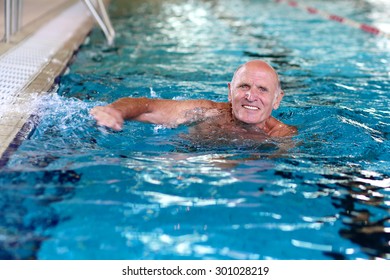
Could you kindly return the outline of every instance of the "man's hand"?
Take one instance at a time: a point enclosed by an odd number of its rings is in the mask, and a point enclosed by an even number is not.
[[[90,114],[94,117],[97,122],[98,125],[108,127],[118,131],[122,130],[124,119],[123,119],[121,111],[109,106],[97,106],[92,109],[91,108]]]

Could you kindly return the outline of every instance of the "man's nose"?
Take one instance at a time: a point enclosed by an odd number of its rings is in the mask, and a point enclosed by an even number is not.
[[[252,88],[250,89],[246,92],[246,96],[245,96],[248,101],[255,101],[257,97],[257,95],[255,91],[256,90]]]

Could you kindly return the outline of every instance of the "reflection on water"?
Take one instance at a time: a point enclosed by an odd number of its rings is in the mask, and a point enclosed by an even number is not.
[[[349,171],[338,175],[326,176],[328,179],[332,179],[339,188],[338,192],[343,193],[339,197],[335,197],[333,203],[343,217],[343,222],[344,226],[340,231],[341,236],[350,240],[355,243],[360,245],[363,251],[372,258],[390,258],[390,216],[388,212],[390,202],[382,191],[390,191],[390,179],[388,176],[368,171]],[[386,211],[381,215],[377,215],[376,208],[382,209]]]
[[[311,15],[268,1],[117,1],[110,7],[118,37],[114,47],[104,46],[105,39],[97,28],[91,35],[90,41],[82,47],[68,74],[60,77],[59,93],[37,98],[39,126],[13,155],[0,173],[0,239],[0,258],[7,259],[336,259],[390,259],[389,176],[390,104],[386,95],[389,91],[389,45],[381,40],[334,23],[316,19]],[[299,134],[291,140],[242,138],[239,133],[230,134],[219,131],[197,134],[196,129],[183,126],[173,129],[129,122],[121,133],[96,127],[87,111],[94,106],[107,103],[124,96],[143,96],[181,99],[206,98],[224,102],[227,98],[227,84],[235,68],[243,62],[255,58],[266,59],[280,72],[286,95],[275,117],[299,127]],[[350,1],[318,2],[319,8],[345,12],[364,21],[380,11],[376,6],[361,2],[351,5]]]
[[[0,220],[0,234],[1,238],[0,247],[0,259],[37,259],[37,255],[42,243],[50,237],[45,233],[48,228],[55,227],[61,220],[60,214],[55,211],[51,204],[65,199],[70,199],[74,193],[74,184],[80,180],[80,175],[72,170],[54,170],[56,171],[31,172],[2,172],[0,179],[1,192],[0,203],[0,211],[2,214]]]

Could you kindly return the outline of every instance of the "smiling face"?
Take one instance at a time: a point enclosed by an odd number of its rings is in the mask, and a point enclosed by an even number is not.
[[[280,87],[278,77],[275,71],[271,66],[264,62],[259,60],[254,60],[242,65],[236,72],[231,83],[228,84],[229,92],[229,100],[232,105],[232,112],[234,117],[239,121],[250,124],[256,124],[261,128],[263,128],[266,120],[270,117],[272,110],[278,108],[284,94]]]

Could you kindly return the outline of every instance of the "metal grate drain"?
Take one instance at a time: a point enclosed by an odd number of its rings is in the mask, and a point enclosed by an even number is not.
[[[0,57],[0,105],[6,105],[10,101],[34,78],[38,75],[40,70],[49,62],[51,58],[69,39],[73,34],[76,26],[82,25],[85,20],[89,17],[89,13],[82,3],[78,3],[66,10],[59,16],[38,31],[32,36]],[[4,111],[0,110],[0,118]]]
[[[5,162],[15,145],[9,145],[19,137],[19,132],[28,133],[28,131],[24,132],[24,128],[28,123],[27,121],[34,109],[37,95],[46,91],[53,84],[55,76],[61,74],[61,70],[65,67],[72,53],[82,41],[92,26],[90,14],[82,2],[77,2],[52,20],[48,22],[41,28],[31,36],[27,38],[16,46],[0,56],[0,168]]]

